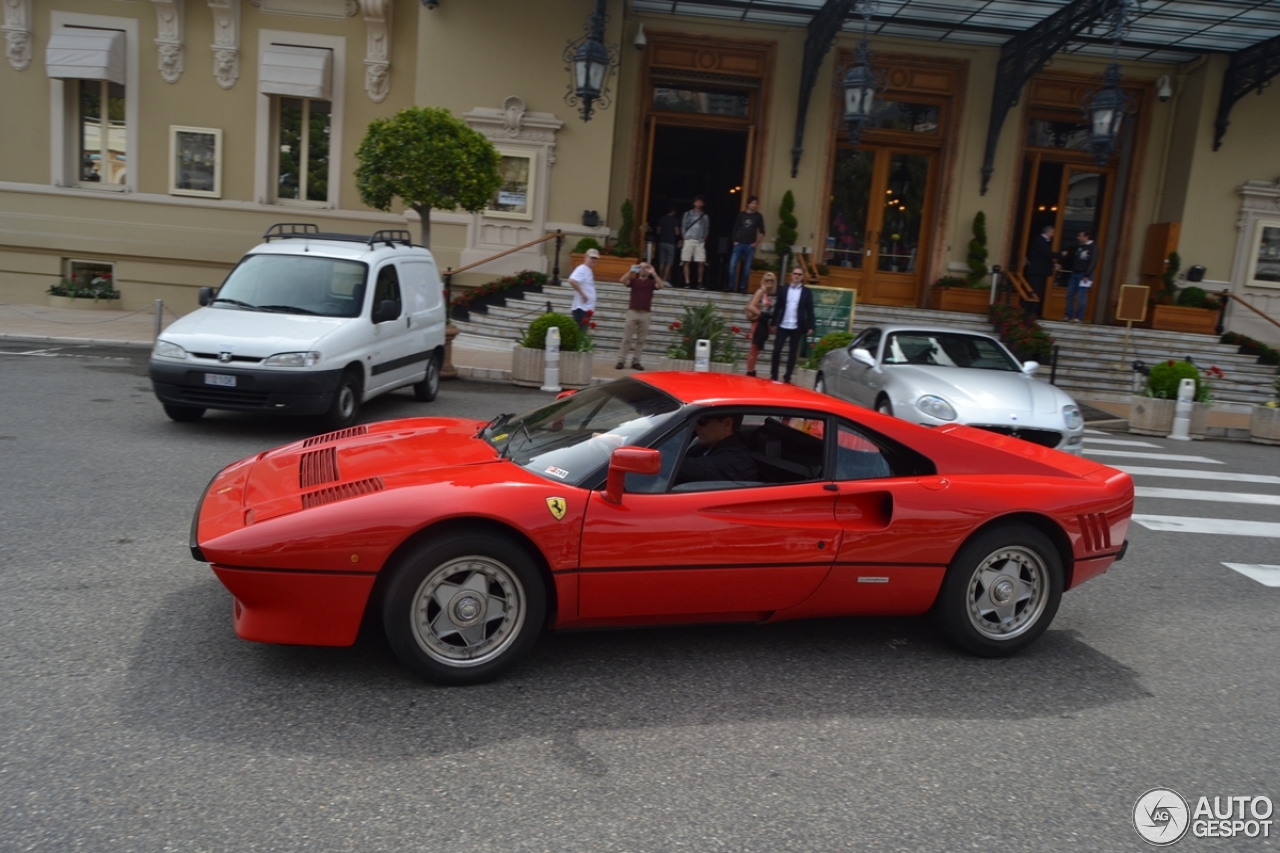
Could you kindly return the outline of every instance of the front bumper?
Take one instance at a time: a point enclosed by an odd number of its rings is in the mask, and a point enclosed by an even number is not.
[[[204,365],[187,362],[174,362],[152,358],[149,364],[149,372],[155,394],[162,403],[176,406],[252,412],[271,412],[296,415],[317,415],[328,411],[342,373],[341,369],[320,371],[283,371],[237,368],[216,364]],[[235,387],[211,385],[206,382],[206,374],[235,377]]]
[[[212,565],[214,573],[234,597],[233,614],[236,635],[245,640],[279,644],[329,646],[351,646],[355,641],[376,576],[372,574],[257,569]]]

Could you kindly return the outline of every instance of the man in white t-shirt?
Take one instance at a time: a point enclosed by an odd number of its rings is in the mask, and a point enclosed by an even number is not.
[[[586,251],[583,263],[576,267],[566,281],[574,288],[575,293],[571,304],[572,316],[582,329],[586,332],[596,304],[596,293],[593,266],[601,255],[597,249],[592,248]]]

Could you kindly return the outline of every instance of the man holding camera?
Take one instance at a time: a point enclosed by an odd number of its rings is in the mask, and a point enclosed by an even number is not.
[[[635,347],[631,365],[631,369],[644,370],[640,361],[650,325],[652,299],[655,292],[666,284],[656,273],[653,266],[645,261],[633,266],[620,280],[630,291],[629,307],[626,314],[617,369],[625,369],[633,335],[635,339]]]

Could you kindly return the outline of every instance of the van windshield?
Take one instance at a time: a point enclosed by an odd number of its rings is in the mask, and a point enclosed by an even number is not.
[[[251,255],[243,260],[232,272],[218,292],[211,307],[238,310],[257,310],[347,318],[359,316],[364,302],[367,265],[360,262],[311,256],[281,255]]]

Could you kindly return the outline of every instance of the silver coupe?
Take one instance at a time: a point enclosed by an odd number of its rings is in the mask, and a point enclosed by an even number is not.
[[[1003,434],[1077,455],[1081,454],[1084,423],[1078,404],[1063,391],[1032,376],[1040,365],[1032,360],[1021,364],[998,339],[986,334],[956,329],[894,325],[865,328],[849,346],[827,353],[819,366],[814,389],[925,426],[959,423]]]

